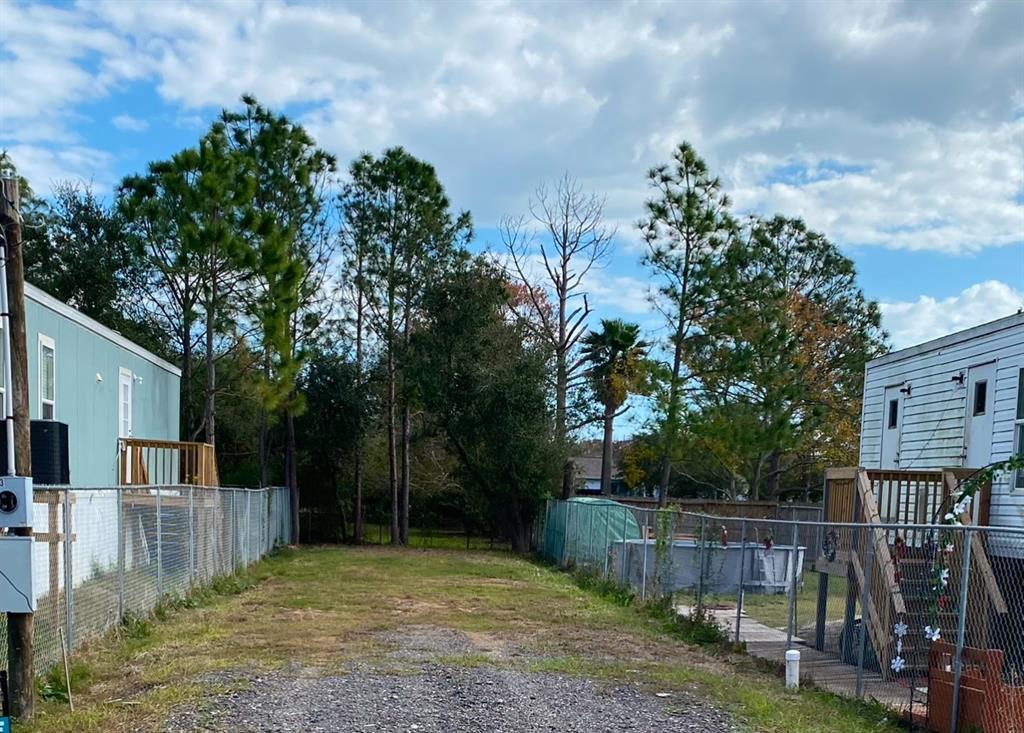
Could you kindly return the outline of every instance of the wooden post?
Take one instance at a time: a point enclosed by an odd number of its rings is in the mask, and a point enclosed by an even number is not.
[[[16,456],[15,470],[18,475],[31,477],[30,432],[28,381],[28,368],[24,298],[24,275],[21,245],[21,218],[19,210],[19,187],[17,178],[2,178],[0,182],[0,218],[6,243],[6,277],[8,289],[12,384],[7,386],[12,392]],[[7,620],[8,646],[8,665],[12,716],[24,721],[34,717],[33,614],[9,613]],[[13,535],[32,536],[31,527],[12,529]]]

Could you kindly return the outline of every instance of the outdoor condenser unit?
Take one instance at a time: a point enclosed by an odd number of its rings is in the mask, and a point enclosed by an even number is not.
[[[70,484],[69,461],[68,424],[50,420],[31,420],[30,427],[31,462],[32,475],[36,484],[65,485]],[[0,429],[0,474],[8,473],[6,462],[6,436]]]

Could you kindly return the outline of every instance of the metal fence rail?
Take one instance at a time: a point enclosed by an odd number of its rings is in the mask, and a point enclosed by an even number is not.
[[[145,615],[163,598],[178,596],[255,562],[278,545],[291,543],[290,495],[284,488],[240,489],[182,486],[128,486],[108,488],[37,486],[34,491],[33,577],[36,602],[34,648],[36,670],[41,673],[60,659],[60,631],[72,650],[116,625],[128,614]],[[0,654],[6,667],[6,621],[0,615]]]
[[[804,671],[821,687],[852,697],[877,700],[931,730],[1024,733],[1024,529],[917,524],[866,524],[734,518],[667,510],[646,510],[606,501],[549,501],[535,536],[542,555],[561,566],[581,568],[634,588],[640,599],[669,598],[682,614],[698,607],[753,654],[780,662],[787,649],[801,650]]]

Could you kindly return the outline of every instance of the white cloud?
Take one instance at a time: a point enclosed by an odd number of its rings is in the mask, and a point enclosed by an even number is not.
[[[925,295],[912,302],[899,302],[881,303],[883,326],[890,334],[894,348],[904,348],[1012,314],[1024,307],[1024,292],[1000,281],[992,280],[973,285],[954,296],[939,300]]]
[[[534,184],[570,169],[587,187],[608,192],[608,217],[629,227],[641,213],[645,169],[666,159],[675,144],[690,139],[721,175],[740,207],[801,216],[840,243],[960,253],[1024,242],[1024,110],[1022,76],[1024,4],[929,4],[894,2],[874,5],[833,3],[575,4],[479,3],[310,5],[271,0],[240,0],[191,4],[111,2],[58,7],[0,2],[0,78],[7,93],[0,102],[0,141],[56,148],[81,144],[74,125],[82,104],[112,96],[132,82],[149,83],[170,107],[170,119],[210,118],[212,108],[234,104],[244,91],[300,117],[321,143],[341,158],[399,143],[435,164],[457,206],[471,208],[480,227],[493,224],[501,214],[523,211]]]
[[[148,129],[149,124],[147,120],[138,118],[125,114],[121,114],[114,117],[111,121],[114,127],[120,130],[136,132],[142,132]]]

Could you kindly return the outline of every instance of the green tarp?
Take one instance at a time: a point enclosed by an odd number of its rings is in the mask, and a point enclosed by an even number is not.
[[[609,499],[597,497],[577,497],[565,502],[549,502],[546,510],[543,554],[549,560],[563,566],[571,560],[577,565],[603,566],[607,558],[609,546],[613,543],[642,538],[640,527],[629,507]]]

